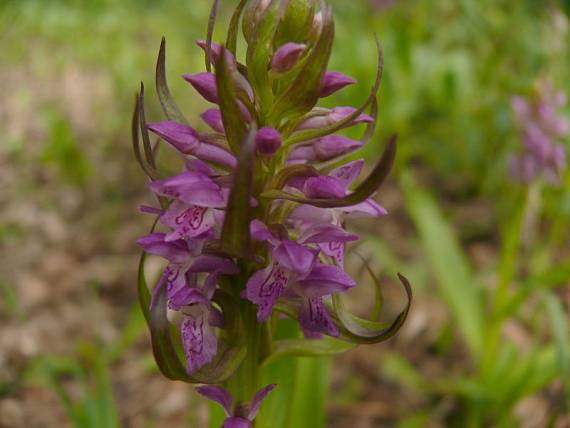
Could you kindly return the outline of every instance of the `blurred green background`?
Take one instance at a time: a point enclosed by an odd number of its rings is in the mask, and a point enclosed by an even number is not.
[[[385,50],[385,73],[381,90],[378,134],[364,154],[375,160],[387,136],[397,131],[401,143],[395,173],[377,198],[392,214],[378,221],[353,224],[366,235],[357,249],[371,260],[386,284],[386,316],[400,311],[403,299],[392,279],[401,270],[415,285],[415,301],[409,320],[399,336],[385,344],[359,348],[334,360],[327,410],[327,427],[570,427],[570,346],[568,306],[570,302],[570,176],[567,172],[560,186],[535,185],[528,189],[510,182],[506,170],[507,155],[520,146],[520,135],[511,113],[511,96],[528,94],[539,77],[551,80],[556,88],[570,92],[569,2],[524,0],[332,0],[338,29],[331,67],[357,78],[361,82],[324,101],[324,105],[357,105],[367,96],[375,71],[374,31],[378,33]],[[168,40],[167,65],[172,92],[192,120],[207,106],[178,75],[203,70],[203,56],[193,41],[204,37],[210,1],[199,0],[0,0],[0,323],[0,427],[206,427],[207,407],[185,385],[161,379],[152,359],[146,329],[136,301],[137,237],[145,233],[150,221],[136,210],[148,198],[144,177],[132,155],[129,130],[134,97],[141,80],[153,89],[154,65],[161,35]],[[352,306],[365,313],[369,281],[363,276]],[[224,0],[216,33],[219,41],[235,1]],[[152,90],[147,91],[147,116],[154,121],[162,117]]]

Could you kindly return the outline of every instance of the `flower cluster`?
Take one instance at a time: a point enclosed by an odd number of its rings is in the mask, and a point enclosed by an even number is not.
[[[531,182],[541,177],[554,184],[559,182],[561,174],[566,168],[567,164],[566,155],[566,149],[564,145],[555,141],[569,134],[570,128],[567,120],[559,114],[558,110],[566,104],[566,95],[562,92],[555,92],[550,82],[539,82],[536,92],[532,98],[528,99],[519,96],[513,97],[512,106],[516,120],[522,129],[523,150],[519,153],[512,155],[509,162],[509,170],[512,176],[518,180],[527,183]]]
[[[390,140],[379,163],[364,180],[358,180],[364,167],[364,160],[347,161],[344,156],[362,147],[373,136],[376,119],[376,98],[382,67],[380,48],[377,80],[369,97],[359,108],[344,106],[332,108],[316,107],[319,100],[357,82],[340,72],[327,70],[335,30],[330,9],[323,1],[319,9],[313,0],[244,0],[236,9],[225,46],[211,41],[212,26],[207,39],[196,42],[206,55],[206,72],[182,76],[204,100],[214,105],[200,115],[204,125],[190,126],[173,100],[165,79],[165,43],[161,45],[157,67],[157,90],[167,121],[146,123],[142,88],[137,100],[133,124],[135,154],[150,179],[149,188],[161,206],[141,209],[158,217],[152,232],[138,241],[145,253],[162,257],[169,263],[150,297],[142,273],[141,301],[149,322],[155,357],[163,373],[170,378],[195,383],[224,383],[240,370],[250,370],[268,357],[274,347],[259,337],[270,337],[277,312],[297,319],[307,343],[326,335],[355,343],[375,343],[392,336],[404,321],[410,304],[390,327],[358,319],[345,311],[337,297],[357,284],[344,270],[345,246],[359,237],[345,229],[346,218],[362,216],[380,217],[388,213],[371,198],[389,173],[395,154],[395,138]],[[224,427],[250,426],[262,399],[272,387],[263,389],[248,410],[239,403],[233,412],[229,392],[214,386],[197,390],[223,405],[229,418]],[[158,165],[156,146],[151,145],[149,131],[180,155],[182,170],[174,176],[163,176]],[[166,315],[167,308],[173,313],[170,319],[178,323],[180,340],[186,362],[182,369]],[[240,17],[247,47],[245,64],[236,59],[237,27]],[[344,128],[365,125],[364,137],[357,141],[340,133]],[[260,387],[250,371],[245,377],[255,383],[246,389],[250,395]],[[406,279],[400,276],[409,297],[410,291]]]

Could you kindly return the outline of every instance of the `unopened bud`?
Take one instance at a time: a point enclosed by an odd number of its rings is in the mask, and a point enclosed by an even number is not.
[[[258,130],[256,137],[256,146],[259,153],[269,156],[274,154],[281,147],[282,141],[281,137],[279,133],[276,129],[269,127],[265,127]]]
[[[283,73],[288,71],[292,69],[297,63],[305,50],[306,46],[305,44],[291,43],[287,43],[279,48],[274,55],[271,63],[271,67],[272,71],[279,73]]]

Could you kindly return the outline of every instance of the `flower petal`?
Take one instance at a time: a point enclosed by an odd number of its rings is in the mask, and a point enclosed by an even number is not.
[[[190,83],[203,98],[210,102],[215,103],[219,102],[217,91],[215,75],[209,72],[201,72],[203,73],[191,74],[187,74],[182,77]]]
[[[145,252],[162,257],[170,261],[170,262],[179,264],[184,263],[188,260],[190,253],[188,248],[185,242],[180,240],[169,242],[165,241],[166,234],[162,233],[153,233],[139,239],[137,243],[142,247]]]
[[[157,180],[150,183],[149,187],[157,195],[178,199],[190,205],[195,205],[204,207],[221,208],[225,207],[226,203],[223,193],[218,185],[212,181],[210,177],[200,173],[187,171],[179,175],[162,180]]]
[[[220,133],[225,134],[225,130],[223,124],[221,110],[216,108],[212,108],[207,110],[203,113],[201,115],[202,120],[208,125],[215,131]]]
[[[356,83],[356,80],[337,71],[327,71],[323,77],[321,81],[321,87],[320,98],[327,97],[341,89],[349,85]]]
[[[326,334],[335,337],[339,336],[339,330],[333,322],[321,298],[317,297],[318,298],[306,299],[304,302],[299,314],[299,321],[303,330],[305,337],[310,338],[317,339],[321,337],[321,334]]]
[[[160,122],[147,124],[148,129],[166,141],[182,153],[187,154],[191,153],[194,148],[199,144],[198,137],[199,139],[198,133],[191,127],[172,121],[164,121]]]
[[[321,176],[317,177],[310,177],[306,180],[303,188],[303,192],[308,198],[331,199],[336,199],[344,197],[346,194],[346,190],[342,183],[337,178],[329,176]]]
[[[272,241],[277,243],[275,239],[272,234],[264,223],[259,220],[255,219],[250,222],[250,235],[253,240],[262,241]]]
[[[248,420],[240,417],[232,417],[227,419],[226,419],[221,427],[222,428],[251,428],[253,427],[252,422]]]
[[[254,420],[258,413],[262,402],[266,397],[276,386],[276,384],[270,384],[263,388],[253,397],[247,417],[250,421]]]
[[[172,241],[185,238],[193,238],[198,237],[213,228],[215,224],[215,219],[212,210],[209,208],[191,205],[178,201],[174,201],[167,210],[161,217],[161,223],[172,228],[174,230],[165,236],[165,241]]]
[[[233,399],[230,393],[222,387],[213,385],[206,385],[204,386],[196,387],[196,391],[200,394],[208,399],[216,402],[221,405],[224,409],[226,416],[231,416],[233,409]]]
[[[302,44],[294,43],[290,42],[285,44],[279,48],[278,48],[273,57],[271,63],[271,67],[272,71],[279,73],[283,73],[288,71],[295,66],[302,55],[306,48],[306,44]]]
[[[323,162],[348,153],[362,147],[362,142],[345,137],[341,135],[328,135],[305,145],[297,146],[291,153],[289,160],[294,161],[305,160],[311,162]]]
[[[255,272],[250,278],[247,283],[244,297],[258,306],[257,319],[261,322],[266,321],[271,314],[273,306],[289,282],[289,272],[275,262],[266,268]]]
[[[277,152],[281,146],[282,142],[281,136],[277,130],[273,128],[269,127],[265,127],[258,130],[255,143],[257,149],[261,154],[269,156]]]
[[[342,211],[349,214],[353,216],[357,214],[362,214],[377,217],[387,215],[388,211],[371,198],[352,206],[341,208]]]
[[[306,244],[315,243],[346,242],[358,240],[359,237],[346,231],[341,227],[331,224],[319,224],[310,228],[299,237],[299,242]]]
[[[232,260],[225,257],[209,254],[202,254],[196,258],[188,270],[190,272],[205,272],[226,275],[234,275],[239,273],[239,269]]]
[[[209,312],[207,308],[202,305],[192,306],[192,311],[186,314],[181,325],[181,337],[187,363],[187,370],[189,374],[212,361],[217,351],[217,339],[212,327],[209,325],[208,318]]]
[[[364,165],[364,160],[360,159],[348,163],[331,171],[330,175],[336,178],[343,184],[345,188],[348,188],[352,183],[360,174]]]
[[[317,264],[306,277],[297,281],[293,286],[295,291],[299,294],[305,297],[310,298],[320,297],[338,292],[344,292],[356,285],[353,279],[340,268],[332,265]]]
[[[288,240],[283,240],[272,252],[272,258],[280,264],[285,269],[296,273],[299,275],[306,275],[311,269],[315,261],[317,254],[311,250],[294,241]]]

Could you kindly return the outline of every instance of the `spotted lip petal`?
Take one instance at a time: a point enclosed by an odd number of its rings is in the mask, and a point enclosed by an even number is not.
[[[216,354],[217,350],[217,338],[212,327],[209,323],[209,309],[203,305],[196,305],[191,307],[191,310],[186,313],[181,325],[181,337],[187,364],[187,372],[190,374],[212,361]]]
[[[319,296],[318,298],[306,299],[304,301],[299,314],[299,321],[303,330],[305,337],[311,339],[320,339],[323,333],[333,337],[338,337],[340,333],[338,329],[332,320],[322,300]]]
[[[266,268],[255,272],[248,280],[243,296],[253,303],[258,305],[257,319],[261,322],[267,321],[272,311],[274,305],[289,283],[290,277],[289,272],[277,263],[273,263]]]

